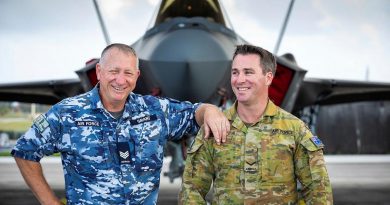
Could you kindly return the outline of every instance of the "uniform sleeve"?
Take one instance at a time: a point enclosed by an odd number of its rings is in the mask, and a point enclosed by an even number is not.
[[[307,205],[316,204],[316,205],[323,204],[329,205],[333,204],[333,200],[332,191],[326,167],[323,154],[323,150],[324,146],[318,137],[312,135],[310,131],[302,124],[300,130],[300,141],[297,147],[296,152],[294,156],[295,166],[295,173],[302,185],[302,195]]]
[[[60,132],[59,127],[59,118],[53,108],[48,111],[48,112],[37,117],[34,121],[30,129],[23,135],[19,138],[15,146],[11,152],[12,156],[20,158],[27,160],[39,162],[42,157],[46,155],[50,155],[58,151],[56,146],[58,137]]]
[[[179,195],[179,204],[184,204],[195,205],[206,204],[205,197],[209,190],[214,176],[213,170],[212,156],[209,147],[212,145],[204,141],[202,131],[200,131],[197,136],[194,142],[187,153],[187,156],[185,168],[183,175],[183,179],[181,191]]]
[[[168,99],[169,103],[168,104],[168,114],[167,114],[169,133],[169,140],[177,140],[181,138],[185,134],[190,134],[194,135],[199,131],[199,126],[196,121],[195,116],[195,112],[200,104],[193,104],[187,101],[182,102],[170,99]]]

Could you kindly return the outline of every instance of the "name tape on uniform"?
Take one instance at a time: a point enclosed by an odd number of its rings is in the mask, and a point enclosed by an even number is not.
[[[155,115],[147,115],[149,116],[145,116],[134,119],[131,119],[130,122],[133,126],[134,125],[146,122],[153,121],[157,120],[157,116]]]

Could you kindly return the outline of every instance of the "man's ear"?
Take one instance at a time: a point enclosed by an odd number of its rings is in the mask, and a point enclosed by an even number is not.
[[[101,67],[100,63],[97,63],[95,69],[96,67],[95,71],[96,69],[95,73],[96,72],[97,79],[99,82],[101,73]]]
[[[137,71],[137,79],[141,74],[140,69],[137,69],[138,73]]]
[[[273,76],[272,72],[267,72],[265,76],[266,77],[265,82],[266,80],[266,85],[269,86],[271,85],[272,81],[274,76]]]

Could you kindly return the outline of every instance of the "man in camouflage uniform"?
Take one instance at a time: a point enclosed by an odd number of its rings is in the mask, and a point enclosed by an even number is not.
[[[317,136],[313,136],[302,121],[278,107],[268,98],[268,88],[272,81],[276,67],[275,57],[264,49],[249,45],[242,45],[237,47],[233,58],[231,74],[231,85],[237,99],[234,105],[225,113],[231,124],[231,130],[225,143],[219,146],[210,140],[201,139],[202,130],[198,135],[188,152],[180,199],[181,204],[205,204],[205,197],[212,183],[213,204],[298,204],[297,179],[302,183],[302,195],[307,204],[333,204],[331,188],[323,156],[323,145]]]
[[[52,205],[61,204],[47,183],[43,175],[39,161],[45,155],[50,155],[56,152],[61,152],[65,180],[67,204],[155,204],[158,196],[160,173],[163,162],[163,146],[167,140],[174,140],[179,139],[186,133],[195,134],[202,123],[210,129],[218,143],[225,137],[230,127],[227,119],[215,106],[204,104],[194,104],[149,96],[143,96],[132,93],[140,72],[138,68],[138,59],[133,49],[127,45],[119,44],[112,44],[104,49],[100,61],[96,67],[97,76],[100,82],[95,88],[84,94],[66,99],[55,105],[45,114],[38,117],[32,126],[18,141],[12,152],[23,176],[40,203]]]

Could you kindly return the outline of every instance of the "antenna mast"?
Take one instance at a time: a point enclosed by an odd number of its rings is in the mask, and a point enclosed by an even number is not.
[[[295,0],[291,0],[290,3],[286,16],[284,20],[282,28],[278,38],[277,43],[274,50],[274,55],[277,55],[282,39],[284,35],[285,31],[290,15],[293,5]]]
[[[111,44],[107,30],[105,24],[101,15],[101,13],[98,5],[97,0],[93,0],[93,1],[95,8],[99,21],[104,37],[107,45]]]

